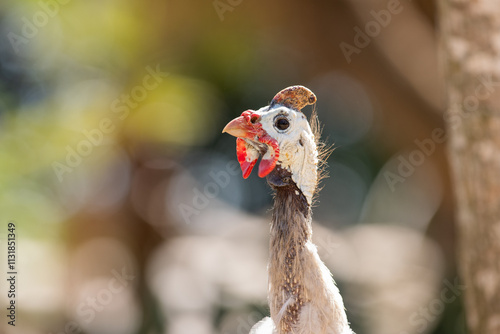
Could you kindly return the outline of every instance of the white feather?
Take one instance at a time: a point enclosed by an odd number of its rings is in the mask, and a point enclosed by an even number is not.
[[[270,317],[266,317],[253,326],[249,334],[277,334],[274,324],[271,318]]]
[[[310,205],[317,185],[317,172],[318,156],[314,137],[307,119],[302,112],[293,110],[285,107],[281,107],[269,110],[267,106],[254,112],[262,117],[260,122],[266,133],[277,140],[280,148],[279,161],[281,167],[290,171],[292,175],[292,179],[305,196]],[[290,122],[290,127],[285,131],[278,131],[274,126],[274,119],[278,114],[282,114],[286,115]]]

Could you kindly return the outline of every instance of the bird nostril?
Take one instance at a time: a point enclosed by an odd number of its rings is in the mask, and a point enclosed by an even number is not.
[[[250,119],[250,121],[252,124],[256,124],[255,123],[259,118],[259,116],[257,115],[252,115]]]

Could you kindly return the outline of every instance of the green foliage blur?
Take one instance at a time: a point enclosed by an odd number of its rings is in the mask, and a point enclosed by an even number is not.
[[[329,160],[331,177],[326,180],[314,216],[321,224],[319,235],[335,235],[337,229],[365,227],[379,223],[406,228],[430,242],[431,261],[412,266],[428,273],[426,284],[413,295],[434,298],[444,277],[455,278],[454,236],[448,233],[452,221],[443,145],[414,176],[398,185],[405,193],[389,193],[380,175],[399,154],[415,149],[414,138],[424,138],[441,125],[433,62],[422,60],[431,70],[414,71],[414,63],[397,62],[406,57],[397,32],[387,43],[384,30],[348,62],[339,45],[343,42],[353,43],[354,27],[363,26],[363,16],[373,8],[384,8],[385,3],[348,1],[286,2],[148,0],[4,0],[0,5],[0,240],[9,221],[17,226],[19,275],[18,328],[0,324],[6,333],[248,333],[253,323],[267,314],[265,276],[269,208],[273,198],[264,181],[253,175],[248,181],[227,172],[229,185],[216,188],[218,194],[187,214],[179,213],[180,203],[196,207],[196,198],[235,159],[233,138],[220,133],[225,124],[245,110],[264,107],[281,88],[301,83],[316,92],[324,140],[336,148]],[[338,279],[354,329],[360,334],[369,333],[371,324],[385,324],[374,311],[366,318],[363,307],[379,309],[376,303],[351,301],[355,296],[364,301],[375,295],[372,290],[357,289],[358,280],[348,286],[353,263],[334,262],[338,249],[333,248],[328,266],[339,264]],[[400,321],[414,333],[465,333],[459,298],[422,328],[413,326],[406,315]],[[433,28],[433,8],[429,1],[418,1],[393,20],[395,29],[417,36]],[[107,286],[124,267],[134,277],[120,294],[109,294]],[[410,297],[379,297],[396,308],[414,298]],[[0,307],[8,304],[1,284]],[[419,12],[415,22],[402,17]],[[421,46],[431,55],[435,44]],[[390,254],[405,263],[399,250]],[[6,266],[2,248],[0,267]]]

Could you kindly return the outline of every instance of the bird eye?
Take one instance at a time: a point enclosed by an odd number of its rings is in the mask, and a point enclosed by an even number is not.
[[[286,130],[289,126],[289,122],[286,118],[282,117],[280,118],[278,118],[275,122],[275,127],[279,130]]]

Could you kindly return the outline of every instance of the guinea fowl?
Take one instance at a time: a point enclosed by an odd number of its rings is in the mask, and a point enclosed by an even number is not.
[[[311,207],[320,175],[318,168],[321,161],[318,146],[319,129],[315,112],[311,117],[311,127],[305,115],[301,111],[302,107],[316,103],[316,96],[308,89],[302,86],[293,86],[282,90],[273,99],[269,105],[257,110],[248,110],[227,124],[223,131],[237,138],[236,152],[244,178],[248,178],[260,155],[263,155],[258,170],[258,177],[266,177],[269,184],[275,191],[270,237],[270,257],[268,269],[268,299],[271,317],[265,318],[254,326],[250,333],[257,334],[353,334],[348,323],[342,298],[329,270],[319,258],[316,247],[312,242]]]

